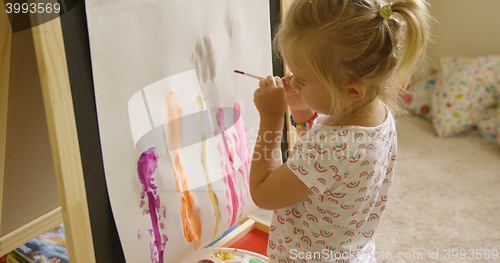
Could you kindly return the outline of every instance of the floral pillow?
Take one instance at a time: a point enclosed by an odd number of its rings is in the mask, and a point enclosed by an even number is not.
[[[500,147],[500,107],[492,107],[485,110],[482,114],[479,120],[476,125],[477,133],[488,140],[495,143]]]
[[[480,116],[485,109],[496,106],[496,95],[500,93],[500,56],[485,56],[472,58],[460,57],[446,57],[441,60],[441,76],[432,92],[432,97],[431,112],[433,125],[436,131],[439,136],[448,136],[458,134],[469,129],[479,120]]]
[[[426,80],[417,82],[411,86],[407,93],[402,95],[403,106],[415,114],[419,116],[431,120],[431,108],[432,98],[431,100],[432,91],[436,85],[437,75],[433,75]]]

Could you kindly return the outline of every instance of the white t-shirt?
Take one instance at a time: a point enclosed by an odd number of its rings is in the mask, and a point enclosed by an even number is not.
[[[397,138],[395,122],[389,110],[385,122],[377,127],[345,126],[326,126],[319,124],[322,117],[317,119],[307,133],[298,140],[286,163],[290,170],[306,185],[311,189],[312,193],[302,200],[288,207],[275,210],[272,219],[268,244],[268,256],[272,262],[376,262],[374,257],[375,247],[372,237],[376,231],[382,218],[390,190],[396,161]]]

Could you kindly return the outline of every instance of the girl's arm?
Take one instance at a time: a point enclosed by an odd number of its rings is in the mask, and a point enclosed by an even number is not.
[[[281,139],[283,127],[283,119],[286,109],[286,93],[280,78],[275,78],[271,76],[264,80],[259,83],[260,88],[254,93],[254,102],[260,114],[260,122],[259,131],[254,151],[250,174],[250,190],[254,203],[258,206],[265,209],[275,209],[284,207],[299,201],[311,193],[310,189],[304,184],[282,163],[281,154]]]

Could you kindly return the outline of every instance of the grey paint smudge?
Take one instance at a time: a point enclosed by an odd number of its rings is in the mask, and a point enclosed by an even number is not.
[[[194,52],[192,60],[194,62],[199,81],[205,83],[209,79],[213,80],[216,75],[216,60],[214,47],[212,38],[207,37],[203,37],[197,41]]]
[[[238,18],[234,13],[228,13],[226,17],[225,25],[227,30],[227,32],[230,38],[232,38],[234,32],[238,32],[240,26]]]

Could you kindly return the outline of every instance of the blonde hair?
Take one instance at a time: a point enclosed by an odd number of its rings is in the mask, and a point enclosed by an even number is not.
[[[329,115],[333,116],[332,122],[338,121],[344,111],[352,112],[356,107],[352,105],[346,107],[343,98],[338,95],[348,91],[342,88],[351,83],[363,83],[367,88],[366,97],[371,98],[379,97],[395,113],[399,112],[400,107],[398,101],[399,94],[403,86],[407,84],[414,73],[425,52],[430,32],[430,24],[431,18],[427,7],[427,3],[423,0],[397,0],[392,3],[393,15],[386,19],[380,16],[379,9],[387,3],[382,0],[295,0],[291,6],[274,40],[274,44],[277,51],[287,58],[293,57],[295,66],[299,68],[309,66],[319,79],[328,87],[333,99],[332,109]]]

